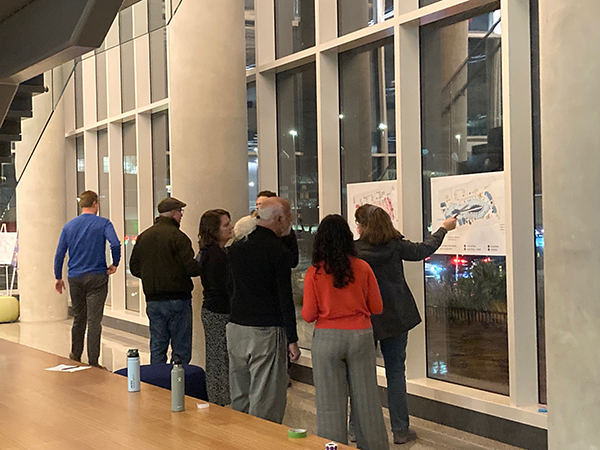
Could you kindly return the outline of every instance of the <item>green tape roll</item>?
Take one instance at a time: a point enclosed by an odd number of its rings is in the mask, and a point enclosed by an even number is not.
[[[307,430],[305,429],[289,429],[288,432],[288,437],[291,438],[305,438],[307,435]]]

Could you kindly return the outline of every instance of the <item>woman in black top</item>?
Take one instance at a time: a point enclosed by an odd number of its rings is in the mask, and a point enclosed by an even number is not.
[[[440,228],[422,242],[415,243],[408,240],[394,228],[389,216],[382,208],[367,204],[356,209],[355,217],[360,237],[356,244],[357,256],[368,262],[374,272],[378,282],[383,302],[383,312],[379,315],[371,315],[375,341],[379,341],[386,369],[388,404],[394,443],[399,444],[407,442],[413,437],[409,430],[409,420],[406,389],[405,366],[408,331],[420,323],[421,319],[413,296],[404,277],[403,261],[421,261],[435,252],[441,244],[447,232],[456,228],[456,218],[452,217],[446,220]]]
[[[231,292],[231,283],[227,253],[224,248],[226,244],[233,236],[233,227],[229,212],[221,209],[208,210],[202,215],[199,227],[199,240],[200,250],[199,257],[202,265],[201,278],[204,299],[201,314],[205,334],[206,356],[206,381],[209,401],[222,406],[230,404],[229,377],[229,362],[226,338],[226,326],[229,320],[229,307]]]

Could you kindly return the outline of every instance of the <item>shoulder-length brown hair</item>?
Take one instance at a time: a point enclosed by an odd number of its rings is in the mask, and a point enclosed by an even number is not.
[[[389,216],[382,208],[370,204],[366,204],[359,207],[355,212],[355,216],[356,222],[362,226],[363,230],[360,236],[360,240],[366,242],[371,245],[378,246],[385,245],[394,239],[398,239],[403,237],[401,233],[395,229]]]
[[[199,225],[199,247],[202,249],[213,244],[218,244],[219,240],[219,233],[221,225],[221,217],[224,216],[231,218],[230,214],[227,210],[220,209],[207,210],[202,216]]]

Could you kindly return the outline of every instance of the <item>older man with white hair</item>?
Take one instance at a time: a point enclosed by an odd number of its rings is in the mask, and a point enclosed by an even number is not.
[[[282,422],[286,407],[287,373],[287,351],[291,361],[296,362],[300,357],[291,282],[291,254],[279,238],[290,233],[292,219],[289,202],[276,196],[265,200],[259,208],[257,217],[249,220],[243,238],[239,239],[230,247],[229,258],[234,286],[230,322],[227,326],[227,338],[230,363],[230,388],[233,409],[278,423]]]

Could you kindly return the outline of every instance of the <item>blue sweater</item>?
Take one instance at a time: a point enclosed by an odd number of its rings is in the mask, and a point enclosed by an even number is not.
[[[84,213],[68,222],[64,227],[61,234],[56,252],[54,263],[55,279],[62,279],[62,268],[67,249],[69,253],[68,270],[68,277],[75,277],[91,273],[106,273],[107,269],[106,256],[106,240],[109,241],[112,255],[113,265],[118,266],[121,256],[120,242],[112,224],[108,219],[89,213]]]

